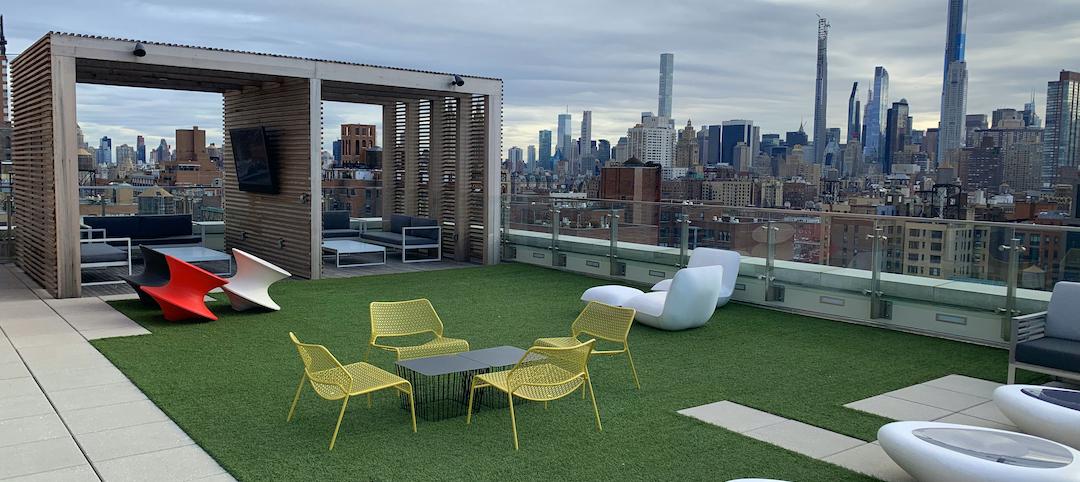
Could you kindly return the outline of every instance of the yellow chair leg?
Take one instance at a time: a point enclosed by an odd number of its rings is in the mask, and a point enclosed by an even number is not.
[[[586,400],[586,387],[584,383],[582,386],[582,400]],[[585,369],[586,377],[588,377],[588,370],[587,365]]]
[[[635,366],[629,349],[627,345],[626,352],[632,372],[636,388],[639,389],[641,388]]]
[[[348,403],[349,398],[348,394],[344,399],[334,431],[332,437],[330,445],[330,450],[333,450],[340,425]]]
[[[410,409],[412,421],[412,428],[414,433],[416,433],[417,429],[414,400],[412,391],[410,386],[410,390],[408,393],[409,397]]]
[[[519,450],[518,438],[516,426],[516,420],[514,408],[513,401],[512,393],[508,393],[509,406],[511,415],[512,423],[512,429],[514,442],[514,446],[515,450]]]
[[[303,386],[306,379],[306,371],[302,376],[300,382],[298,386],[290,409],[287,418],[287,422],[291,421],[293,417],[301,392]]]
[[[469,400],[468,404],[467,413],[467,425],[471,424],[471,414],[473,405],[473,401],[476,387],[476,378],[474,377],[471,381]]]
[[[368,392],[367,397],[367,408],[372,408],[373,404],[373,394]]]
[[[544,403],[544,409],[547,410],[548,408],[548,401],[545,400]]]
[[[592,401],[598,429],[598,431],[602,431],[602,427],[600,418],[595,398],[595,394],[591,384],[591,380],[588,378],[585,379],[589,387],[589,390]]]

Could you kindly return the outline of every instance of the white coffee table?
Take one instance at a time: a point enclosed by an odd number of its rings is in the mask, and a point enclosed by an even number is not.
[[[213,273],[219,275],[231,275],[233,271],[233,259],[229,254],[219,251],[200,246],[177,246],[173,247],[154,247],[155,250],[163,254],[174,257],[182,261],[193,264],[211,262],[227,261],[229,266],[228,271],[224,273]]]
[[[384,247],[352,240],[329,240],[322,243],[322,248],[324,252],[328,252],[334,256],[336,267],[340,268],[378,265],[382,265],[386,264],[386,251]],[[383,261],[379,262],[341,264],[341,256],[368,254],[370,253],[381,253]]]

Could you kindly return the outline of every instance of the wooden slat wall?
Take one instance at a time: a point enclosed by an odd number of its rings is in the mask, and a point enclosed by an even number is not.
[[[468,246],[470,259],[485,260],[485,248],[485,212],[486,173],[488,141],[487,129],[488,125],[488,112],[489,108],[487,96],[479,95],[473,95],[470,100],[470,106],[468,133],[466,144],[467,157],[466,162],[469,184],[467,221],[469,226],[468,233]],[[490,229],[498,229],[498,226],[491,226]]]
[[[11,65],[13,116],[12,156],[13,160],[13,189],[16,205],[13,222],[17,228],[17,252],[18,264],[26,273],[54,296],[58,296],[58,261],[55,158],[54,151],[54,119],[52,61],[49,37],[46,36],[19,55]]]
[[[239,248],[284,268],[296,276],[308,278],[312,277],[310,187],[311,183],[311,122],[322,122],[311,118],[311,87],[308,79],[290,79],[277,84],[268,84],[263,87],[226,92],[224,96],[224,116],[225,138],[223,149],[225,176],[226,245],[230,248]],[[270,148],[278,162],[280,193],[275,195],[243,192],[238,190],[228,130],[234,128],[265,126]]]

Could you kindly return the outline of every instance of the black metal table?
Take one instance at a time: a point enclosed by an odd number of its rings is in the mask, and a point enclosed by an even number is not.
[[[500,346],[455,354],[396,361],[397,374],[412,384],[417,415],[426,420],[441,420],[465,415],[473,375],[509,369],[525,354],[525,350],[510,346]],[[478,391],[473,410],[482,405],[497,407],[508,405],[504,393],[492,393],[493,389],[489,388]],[[403,398],[402,407],[408,410],[407,401]]]

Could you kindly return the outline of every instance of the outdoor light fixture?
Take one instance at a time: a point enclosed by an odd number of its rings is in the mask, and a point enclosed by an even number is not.
[[[465,82],[464,81],[460,76],[455,74],[453,79],[450,83],[451,86],[455,86],[459,87],[463,86]]]
[[[142,44],[137,42],[134,48],[133,53],[136,57],[142,57],[146,56],[146,50]]]

